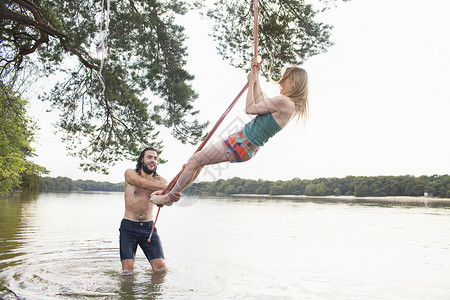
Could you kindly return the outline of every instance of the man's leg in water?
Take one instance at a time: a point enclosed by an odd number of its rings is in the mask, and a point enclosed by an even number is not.
[[[154,259],[150,261],[151,266],[153,270],[153,272],[160,273],[165,272],[167,269],[166,265],[164,261],[164,259],[160,258],[156,259]]]
[[[223,141],[220,141],[212,145],[193,155],[189,160],[184,170],[178,179],[175,185],[171,191],[167,194],[163,195],[153,195],[150,200],[155,204],[160,205],[164,204],[167,205],[171,205],[172,202],[169,196],[170,193],[181,193],[191,182],[195,180],[204,166],[229,161],[227,153],[223,145]]]
[[[160,258],[156,259],[154,259],[150,261],[151,266],[153,271],[157,273],[165,272],[167,269],[164,259]],[[122,271],[128,273],[132,273],[134,269],[134,262],[136,262],[132,259],[125,259],[127,260],[122,260]]]
[[[126,259],[121,261],[122,265],[122,271],[123,271],[127,272],[132,273],[134,269],[134,260],[132,259]]]
[[[122,271],[128,273],[128,272],[132,273],[134,268],[134,262],[135,264],[134,258],[137,250],[137,246],[138,242],[137,241],[138,237],[134,229],[128,225],[133,221],[123,219],[120,226],[119,232],[120,256],[122,267]]]

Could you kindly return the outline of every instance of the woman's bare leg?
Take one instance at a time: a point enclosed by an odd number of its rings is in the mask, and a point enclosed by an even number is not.
[[[186,165],[184,170],[178,179],[174,187],[170,192],[174,192],[174,193],[183,191],[191,182],[195,180],[204,166],[229,161],[228,156],[223,145],[222,140],[198,152],[191,157]],[[151,202],[158,205],[165,204],[171,204],[168,193],[164,195],[153,195],[151,198]]]

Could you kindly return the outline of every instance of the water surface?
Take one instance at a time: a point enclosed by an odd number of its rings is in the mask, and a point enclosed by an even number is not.
[[[181,204],[162,208],[158,222],[158,231],[161,237],[169,270],[165,275],[154,274],[140,249],[137,254],[136,269],[133,275],[120,275],[118,229],[124,210],[123,193],[92,193],[48,193],[36,195],[22,194],[12,197],[0,199],[0,298],[11,299],[344,299],[450,299],[450,208],[440,207],[322,202],[310,200],[211,198],[187,198]]]

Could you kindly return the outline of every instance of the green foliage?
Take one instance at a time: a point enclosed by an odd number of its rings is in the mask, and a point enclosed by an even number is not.
[[[35,174],[25,174],[22,176],[22,180],[21,189],[23,191],[35,191],[33,192],[39,191],[39,187],[41,182],[41,177]]]
[[[450,193],[450,176],[442,176],[434,175],[431,180],[425,183],[425,192],[426,192],[431,195],[441,197],[449,197]]]
[[[27,100],[21,99],[20,93],[15,89],[20,83],[15,73],[8,73],[3,75],[0,82],[0,195],[4,195],[18,188],[22,181],[22,176],[27,175],[37,175],[43,173],[45,169],[27,160],[30,157],[34,156],[34,150],[31,145],[35,138],[35,123],[26,113]]]
[[[450,175],[437,175],[416,177],[408,175],[404,176],[377,176],[373,177],[355,176],[348,176],[344,178],[321,178],[310,180],[302,180],[298,178],[284,181],[280,180],[276,181],[245,179],[237,177],[226,180],[222,179],[212,182],[200,182],[189,185],[183,193],[194,195],[219,195],[242,194],[288,195],[327,196],[351,195],[359,197],[368,196],[372,197],[391,196],[423,196],[425,191],[432,196],[450,198]],[[124,183],[99,182],[91,180],[78,180],[74,181],[66,177],[41,177],[39,181],[38,191],[111,191],[124,192]]]
[[[31,55],[40,64],[43,75],[58,74],[60,80],[48,94],[40,95],[41,99],[49,101],[59,113],[60,119],[57,125],[70,154],[81,158],[83,170],[107,172],[111,165],[121,159],[134,159],[141,149],[149,145],[161,148],[161,142],[158,138],[158,126],[170,127],[173,135],[182,142],[197,143],[202,137],[207,124],[198,121],[194,102],[198,96],[191,86],[193,76],[185,69],[187,53],[185,43],[186,37],[183,26],[176,24],[176,17],[194,9],[204,9],[203,1],[141,0],[111,1],[109,30],[107,34],[105,60],[102,75],[105,80],[104,90],[97,74],[101,61],[95,50],[100,40],[99,30],[103,20],[100,0],[35,0],[23,1],[7,0],[0,3],[0,74],[13,66],[17,71],[29,67],[24,58]],[[281,68],[285,63],[300,63],[311,56],[325,51],[331,44],[329,40],[331,26],[313,21],[317,11],[300,0],[260,1],[260,53],[267,61],[266,65],[276,77]],[[218,42],[219,53],[235,67],[247,67],[252,56],[253,32],[252,1],[237,0],[233,1],[215,1],[205,14],[217,22],[212,34]]]
[[[327,191],[327,188],[323,182],[315,184],[313,183],[308,184],[305,188],[305,194],[309,196],[321,196],[328,195],[331,193]]]
[[[450,175],[444,175],[422,176],[418,177],[408,176],[388,176],[362,177],[348,176],[344,178],[320,178],[312,180],[303,180],[296,178],[286,181],[275,181],[244,179],[236,177],[226,180],[222,179],[214,182],[206,182],[194,183],[186,188],[185,193],[199,195],[203,194],[207,195],[226,194],[255,194],[278,195],[296,195],[319,196],[326,196],[330,195],[337,196],[343,195],[361,197],[371,196],[371,197],[394,196],[423,196],[426,191],[430,196],[441,197],[449,197],[450,193]]]
[[[97,75],[100,65],[100,57],[94,51],[100,40],[99,30],[102,19],[101,1],[88,0],[84,1],[43,0],[22,2],[7,0],[0,11],[2,21],[1,68],[5,69],[12,64],[18,69],[23,66],[23,57],[35,52],[46,75],[57,71],[62,75],[50,93],[40,96],[44,100],[49,100],[53,108],[60,112],[59,128],[70,154],[80,156],[84,170],[108,172],[109,167],[119,159],[134,159],[141,149],[150,144],[162,149],[156,125],[163,125],[171,128],[174,136],[183,142],[195,143],[201,138],[207,123],[203,124],[192,118],[198,113],[193,104],[197,96],[190,84],[193,78],[185,69],[187,50],[184,44],[186,38],[184,28],[174,23],[176,14],[185,14],[191,6],[190,1],[111,1],[109,30],[106,42],[107,48],[102,76],[105,80],[105,91]],[[149,91],[162,100],[153,103],[143,94]]]
[[[101,191],[120,192],[124,191],[124,183],[117,183],[117,184],[106,182],[99,182],[91,180],[79,180],[73,181],[72,179],[65,177],[59,177],[55,178],[49,177],[42,177],[38,189],[40,192],[59,191]]]
[[[326,51],[332,44],[329,39],[332,27],[314,20],[317,13],[310,4],[306,4],[304,0],[279,0],[275,1],[259,1],[258,18],[259,38],[258,55],[267,60],[263,64],[263,74],[270,75],[278,79],[285,64],[300,64],[310,57]],[[212,35],[219,44],[218,49],[220,54],[235,67],[249,69],[249,58],[254,55],[253,42],[254,14],[253,1],[243,0],[236,0],[232,1],[215,1],[214,7],[208,11],[207,15],[216,21]]]

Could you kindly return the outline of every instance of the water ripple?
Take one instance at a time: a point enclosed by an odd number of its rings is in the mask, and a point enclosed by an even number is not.
[[[121,273],[118,243],[118,228],[123,212],[123,194],[74,194],[53,198],[49,195],[23,202],[7,202],[8,207],[0,212],[0,298],[40,300],[55,299],[328,299],[448,299],[449,290],[450,262],[448,254],[450,230],[450,213],[449,209],[363,206],[342,204],[283,201],[254,202],[220,199],[202,199],[193,206],[168,208],[163,211],[158,227],[163,243],[169,270],[164,274],[154,274],[142,252],[138,249],[135,272],[127,275]]]

